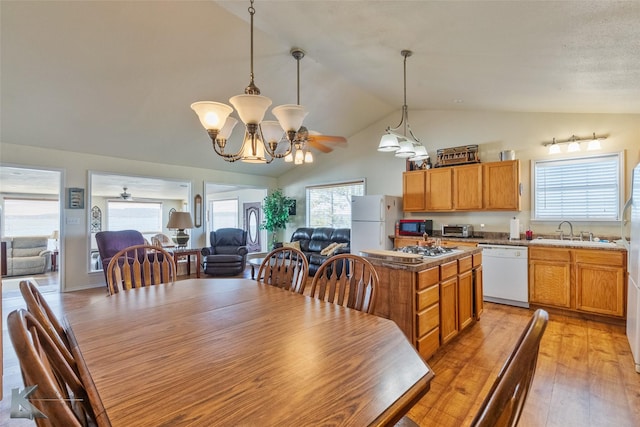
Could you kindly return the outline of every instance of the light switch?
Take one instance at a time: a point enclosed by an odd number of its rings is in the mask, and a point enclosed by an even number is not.
[[[69,225],[79,225],[80,223],[80,218],[74,217],[67,217],[66,220],[66,224]]]

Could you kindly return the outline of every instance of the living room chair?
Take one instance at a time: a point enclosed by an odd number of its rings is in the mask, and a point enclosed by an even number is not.
[[[117,293],[121,290],[125,290],[164,283],[175,283],[176,275],[176,265],[173,256],[165,250],[157,246],[151,245],[136,245],[122,249],[113,256],[107,268],[107,283],[110,296]]]
[[[247,245],[247,231],[236,228],[222,228],[210,233],[210,247],[206,247],[201,250],[201,254],[203,258],[203,265],[205,274],[212,276],[229,276],[241,274],[245,271],[248,251]]]
[[[173,241],[171,237],[167,235],[162,233],[158,233],[151,237],[151,244],[156,246],[165,247],[175,247],[176,245]]]
[[[25,310],[21,309],[10,312],[7,319],[8,331],[19,362],[25,388],[38,385],[29,396],[30,404],[41,412],[46,418],[34,417],[37,426],[77,426],[96,425],[96,421],[87,389],[75,371],[62,356],[57,345],[53,341],[49,334],[32,314]]]
[[[519,419],[534,377],[541,340],[548,322],[548,315],[546,311],[538,308],[533,315],[519,338],[513,351],[506,361],[471,424],[472,427],[501,427],[508,426],[513,427],[517,425]]]
[[[282,247],[273,250],[266,256],[261,264],[258,275],[257,281],[286,290],[303,294],[306,283],[307,275],[309,267],[308,262],[304,254],[300,250],[290,247]]]
[[[96,233],[95,237],[102,265],[103,270],[105,277],[105,281],[107,278],[106,271],[112,257],[121,250],[131,246],[145,244],[145,239],[139,231],[135,230],[121,230],[119,231],[104,231]]]
[[[320,266],[312,282],[310,296],[319,299],[368,313],[374,313],[379,278],[376,271],[371,263],[363,257],[352,254],[339,254],[331,257]]]

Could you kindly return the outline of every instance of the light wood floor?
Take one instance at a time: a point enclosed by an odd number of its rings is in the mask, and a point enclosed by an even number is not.
[[[541,344],[538,367],[532,388],[519,426],[631,427],[640,425],[640,375],[635,372],[628,342],[623,327],[566,317],[552,314]],[[525,309],[487,303],[482,319],[436,353],[428,362],[436,375],[430,391],[408,414],[420,426],[467,426],[471,420],[532,312]],[[4,360],[4,398],[0,403],[0,426],[34,425],[32,421],[8,419],[11,389],[23,387],[18,363],[6,331],[6,322],[3,322]],[[106,290],[102,288],[61,294],[51,293],[45,296],[59,316],[67,309],[90,304],[92,300],[106,297]],[[3,318],[13,309],[24,307],[22,298],[3,298]],[[243,277],[251,277],[249,268]]]

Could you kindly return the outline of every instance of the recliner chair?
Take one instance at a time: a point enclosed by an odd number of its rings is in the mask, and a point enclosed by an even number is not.
[[[248,251],[246,246],[247,240],[247,231],[235,228],[222,228],[210,233],[210,242],[211,246],[203,248],[201,252],[203,259],[203,265],[205,274],[213,276],[236,275],[240,274],[245,270]]]
[[[123,230],[119,231],[104,231],[96,233],[96,240],[105,276],[105,282],[107,279],[107,267],[111,259],[116,253],[125,248],[136,245],[145,244],[145,240],[142,234],[136,230]]]

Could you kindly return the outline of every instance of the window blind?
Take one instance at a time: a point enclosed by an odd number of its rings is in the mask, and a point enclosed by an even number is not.
[[[534,168],[534,220],[557,220],[614,221],[619,220],[620,201],[621,163],[621,155],[617,153],[607,155],[570,159],[535,161]]]
[[[306,191],[307,195],[307,222],[309,227],[318,227],[351,228],[351,195],[364,195],[364,181],[356,181],[327,185],[313,186],[307,187]]]

